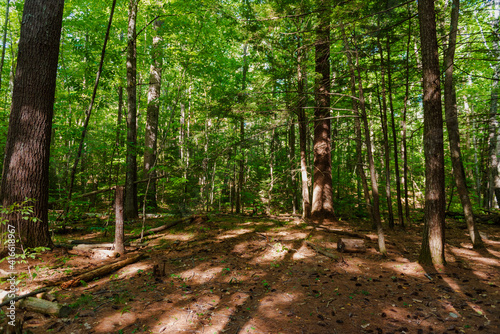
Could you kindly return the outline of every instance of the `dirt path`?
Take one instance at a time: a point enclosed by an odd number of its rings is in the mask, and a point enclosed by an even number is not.
[[[151,241],[141,251],[147,254],[146,259],[126,267],[111,275],[77,288],[57,291],[57,301],[71,305],[73,312],[68,319],[56,319],[33,313],[24,314],[25,328],[34,333],[316,333],[473,333],[500,333],[500,228],[491,226],[480,226],[489,236],[486,250],[479,252],[472,249],[464,230],[458,228],[456,223],[447,224],[447,259],[449,263],[445,268],[423,268],[417,262],[420,238],[416,228],[405,231],[392,231],[387,234],[389,258],[381,258],[376,250],[376,236],[364,225],[330,222],[307,224],[296,218],[275,219],[220,216],[178,227]],[[70,251],[66,254],[59,250],[40,256],[42,260],[30,261],[30,269],[38,275],[32,282],[25,278],[19,286],[23,293],[41,286],[44,280],[68,276],[79,270],[92,268],[103,262],[89,253]],[[366,252],[340,255],[335,249],[340,230],[365,235]],[[306,240],[342,257],[337,261],[318,253],[305,244]],[[157,264],[166,275],[152,269]]]

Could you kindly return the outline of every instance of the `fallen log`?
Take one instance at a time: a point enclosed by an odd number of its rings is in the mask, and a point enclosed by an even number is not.
[[[304,242],[318,253],[331,258],[337,261],[339,260],[339,256],[336,255],[320,248],[320,247],[308,241]]]
[[[143,238],[148,235],[153,235],[157,233],[168,229],[181,223],[184,223],[192,220],[194,216],[189,216],[191,217],[186,217],[179,220],[174,221],[161,226],[144,231]],[[134,235],[125,237],[125,240],[137,239],[141,238],[141,233],[139,233]]]
[[[64,290],[71,287],[75,287],[81,284],[81,282],[89,282],[95,278],[99,278],[103,276],[118,270],[130,264],[137,262],[145,256],[144,254],[138,254],[127,259],[107,265],[103,266],[82,274],[71,280],[63,283],[61,286]]]
[[[2,307],[8,305],[13,301],[15,302],[22,299],[36,295],[40,293],[43,293],[51,289],[48,287],[43,287],[45,288],[38,289],[29,293],[12,298],[8,298],[6,297],[10,294],[8,291],[2,290],[0,292],[0,303],[1,301],[0,307]]]
[[[5,291],[0,291],[0,300],[2,300],[0,307],[13,304],[15,303],[16,308],[21,308],[30,311],[63,318],[68,316],[71,312],[71,308],[67,306],[61,305],[55,302],[37,298],[32,296],[48,291],[50,288],[46,287],[46,288],[39,289],[23,295],[17,296],[13,298],[8,298],[9,292]]]
[[[61,318],[66,318],[71,313],[71,309],[69,306],[61,305],[57,303],[33,297],[27,297],[19,302],[19,307],[29,311],[55,316]]]
[[[348,253],[363,252],[367,251],[363,239],[350,239],[340,238],[337,243],[337,247],[338,251],[342,253],[346,252]]]

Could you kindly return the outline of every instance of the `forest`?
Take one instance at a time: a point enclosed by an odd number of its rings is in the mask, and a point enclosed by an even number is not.
[[[0,333],[14,333],[420,333],[500,333],[500,160],[498,101],[500,70],[500,0],[343,1],[339,0],[112,0],[104,1],[60,0],[2,0],[0,79],[0,206]]]

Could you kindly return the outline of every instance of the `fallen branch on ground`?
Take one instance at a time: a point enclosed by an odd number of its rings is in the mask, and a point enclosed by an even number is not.
[[[339,260],[339,256],[329,252],[322,249],[318,246],[308,241],[305,241],[306,245],[307,245],[313,249],[318,253],[323,255],[329,257],[338,262]]]
[[[107,265],[106,265],[93,270],[86,273],[82,274],[75,278],[60,285],[64,290],[71,287],[75,287],[81,284],[81,282],[89,282],[95,278],[99,278],[103,276],[118,270],[130,264],[137,262],[145,256],[144,254],[139,254],[124,260]]]

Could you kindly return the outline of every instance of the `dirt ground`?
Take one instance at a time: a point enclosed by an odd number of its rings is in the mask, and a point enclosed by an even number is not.
[[[417,263],[420,246],[420,226],[416,224],[404,230],[385,231],[389,256],[383,259],[377,251],[377,238],[366,222],[304,222],[299,217],[286,216],[268,217],[202,216],[159,233],[139,248],[130,246],[126,257],[143,252],[146,257],[117,271],[74,288],[53,290],[58,302],[72,307],[70,317],[61,319],[31,312],[17,313],[24,318],[24,330],[33,333],[288,333],[477,333],[500,333],[500,226],[480,225],[487,248],[481,251],[473,250],[463,222],[449,221],[446,230],[446,257],[449,264],[443,268],[423,267]],[[25,276],[18,285],[21,295],[59,279],[68,280],[80,272],[123,259],[106,258],[106,251],[88,251],[57,249],[28,260],[28,264],[18,263],[19,272],[36,274],[34,279]],[[365,240],[366,252],[340,254],[337,249],[338,238],[354,238]],[[69,239],[102,240],[103,231],[88,228],[54,238],[61,243]],[[160,226],[173,218],[159,218],[146,221],[150,227]],[[126,227],[128,232],[140,230],[141,222]],[[310,245],[326,251],[336,259],[318,253]],[[0,266],[5,271],[7,266],[4,261]],[[95,224],[103,224],[96,219]]]

